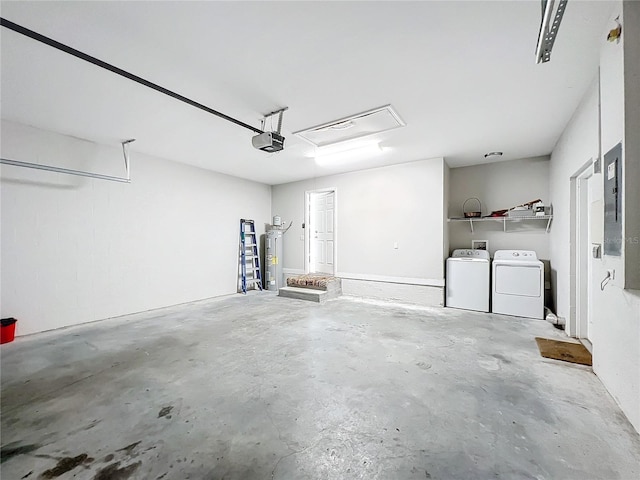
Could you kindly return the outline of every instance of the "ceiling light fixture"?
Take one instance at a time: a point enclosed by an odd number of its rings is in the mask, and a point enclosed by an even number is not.
[[[350,120],[344,122],[332,125],[333,126],[327,127],[333,130],[345,130],[353,127],[356,125]]]
[[[338,150],[333,149],[329,151],[318,149],[315,158],[316,163],[321,166],[331,165],[345,161],[349,161],[358,160],[382,154],[385,150],[377,143],[369,143],[348,149]]]
[[[535,55],[537,64],[549,62],[551,53],[563,15],[567,5],[568,0],[542,0],[542,17],[541,24],[537,41]],[[553,13],[555,7],[555,16]],[[551,20],[553,16],[553,22]]]
[[[493,151],[495,152],[490,152],[485,154],[484,157],[486,158],[494,156],[502,156],[503,154],[503,152],[497,151]]]
[[[360,113],[302,130],[294,132],[294,134],[315,146],[320,148],[338,144],[343,142],[347,142],[402,127],[406,125],[390,104]]]

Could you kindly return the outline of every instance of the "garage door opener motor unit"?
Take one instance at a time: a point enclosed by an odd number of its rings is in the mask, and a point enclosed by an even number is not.
[[[266,131],[257,135],[252,138],[252,145],[257,149],[271,153],[277,152],[283,150],[285,137],[281,135],[282,120],[282,116],[287,107],[268,114],[261,120],[261,128],[264,129],[267,119],[272,118],[276,115],[278,115],[277,131]]]

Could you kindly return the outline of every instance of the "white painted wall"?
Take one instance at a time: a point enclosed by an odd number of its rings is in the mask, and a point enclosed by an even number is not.
[[[578,171],[586,162],[599,157],[598,82],[597,77],[590,87],[556,145],[551,157],[550,168],[550,196],[554,211],[553,226],[550,233],[550,246],[552,274],[554,289],[554,300],[557,316],[569,319],[571,260],[570,227],[571,223],[570,210],[570,177]],[[593,180],[602,183],[600,176]]]
[[[482,203],[482,214],[487,215],[493,211],[509,208],[538,198],[542,199],[545,204],[549,204],[549,156],[540,157],[457,168],[452,168],[450,174],[449,217],[463,217],[462,206],[466,199],[476,196]],[[503,224],[496,222],[475,222],[473,235],[467,222],[449,222],[450,249],[463,248],[470,248],[472,240],[480,239],[489,241],[489,249],[492,256],[496,250],[507,249],[521,249],[534,250],[541,259],[549,259],[549,236],[545,232],[546,222],[511,222],[507,224],[507,232],[503,232]],[[478,202],[470,201],[467,205],[467,210],[475,210]]]
[[[446,166],[442,158],[438,158],[284,184],[272,187],[272,211],[287,221],[294,221],[293,227],[286,235],[284,245],[284,270],[304,271],[304,250],[303,231],[305,192],[334,186],[337,191],[337,208],[338,276],[365,281],[393,282],[436,286],[440,302],[444,276],[444,231],[443,222],[444,200],[444,171]],[[399,248],[393,249],[396,241]]]
[[[260,231],[270,217],[270,187],[157,158],[139,155],[132,152],[132,181],[130,185],[6,166],[2,167],[1,198],[2,228],[1,243],[1,315],[19,318],[17,334],[22,335],[236,292],[239,218],[254,218]],[[2,121],[2,156],[14,159],[96,171],[116,175],[124,175],[121,148],[103,146],[9,122]]]
[[[570,220],[569,216],[570,186],[569,178],[588,160],[602,155],[623,139],[625,126],[624,121],[624,88],[623,59],[625,38],[620,44],[605,42],[606,30],[602,35],[599,85],[596,79],[580,104],[553,151],[551,159],[551,199],[555,207],[554,226],[551,233],[551,263],[556,275],[556,303],[559,316],[568,318],[570,305],[569,285],[570,281]],[[624,262],[622,258],[606,256],[601,260],[593,260],[592,306],[593,324],[592,332],[594,370],[636,429],[640,432],[640,290],[624,290]],[[616,269],[616,279],[601,292],[600,283],[607,269]],[[603,181],[601,173],[594,176],[596,197],[602,197]],[[618,3],[608,28],[614,28],[613,18],[622,15],[622,4]],[[598,93],[600,93],[601,127],[602,143],[600,148],[598,143],[599,123],[599,106]],[[625,169],[627,162],[638,160],[629,157],[623,146]],[[639,8],[638,2],[625,2],[626,7]],[[592,212],[599,217],[603,216],[603,211]],[[623,203],[623,212],[632,205]],[[623,26],[623,37],[629,33]]]
[[[640,5],[636,2],[626,2],[624,9],[625,24],[624,41],[624,51],[625,139],[625,152],[626,160],[624,178],[626,205],[625,214],[625,236],[627,240],[625,244],[625,288],[640,290],[640,209],[636,207],[640,204],[640,189],[638,183],[640,176],[640,33]]]
[[[605,256],[602,262],[595,262],[594,269],[595,280],[598,284],[607,269],[617,269],[616,280],[602,292],[594,287],[597,296],[594,300],[594,314],[598,323],[594,324],[594,370],[618,402],[636,429],[640,432],[640,290],[624,290],[625,258]],[[629,24],[629,28],[623,27],[623,39],[620,44],[605,42],[604,31],[600,67],[601,123],[602,142],[601,156],[623,139],[624,173],[632,162],[637,165],[639,160],[627,151],[628,144],[637,142],[638,131],[629,131],[624,140],[624,72],[623,63],[635,64],[636,74],[640,39],[640,28],[633,22],[640,18],[640,3],[625,1],[624,14],[631,9],[635,14],[626,21],[620,8],[613,14],[610,26],[615,26],[613,19],[619,15],[624,26]],[[622,207],[625,220],[624,236],[639,237],[639,232],[628,232],[629,223],[625,217],[631,208],[633,214],[638,215],[638,204],[628,204],[627,189],[638,189],[636,178],[632,184],[626,183],[623,187],[624,197]],[[625,52],[627,42],[636,47]],[[640,105],[634,104],[630,107],[637,111]],[[624,243],[623,252],[627,250],[628,244]]]

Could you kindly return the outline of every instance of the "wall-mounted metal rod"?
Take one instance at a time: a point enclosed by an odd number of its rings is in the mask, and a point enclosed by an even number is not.
[[[25,162],[3,158],[0,158],[0,163],[13,166],[29,168],[54,172],[73,175],[93,178],[124,183],[129,183],[132,181],[128,178],[125,178],[99,174],[95,173],[69,169],[47,165]]]
[[[191,99],[158,85],[117,67],[59,42],[15,23],[0,17],[0,22],[1,26],[9,29],[57,49],[128,79],[159,92],[228,121],[260,134],[265,132],[264,131],[215,110]]]
[[[122,183],[131,183],[130,174],[130,160],[126,146],[134,141],[134,139],[132,139],[121,142],[125,161],[126,177],[120,177],[101,174],[47,165],[20,161],[4,158],[0,158],[0,164],[4,164],[14,166],[41,170],[53,172],[99,179],[103,180],[114,181]]]

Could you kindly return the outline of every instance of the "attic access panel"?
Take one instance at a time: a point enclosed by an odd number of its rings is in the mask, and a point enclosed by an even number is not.
[[[323,124],[306,129],[294,132],[295,135],[307,141],[317,147],[322,147],[375,134],[391,130],[405,126],[404,122],[395,111],[391,105],[381,107]]]

